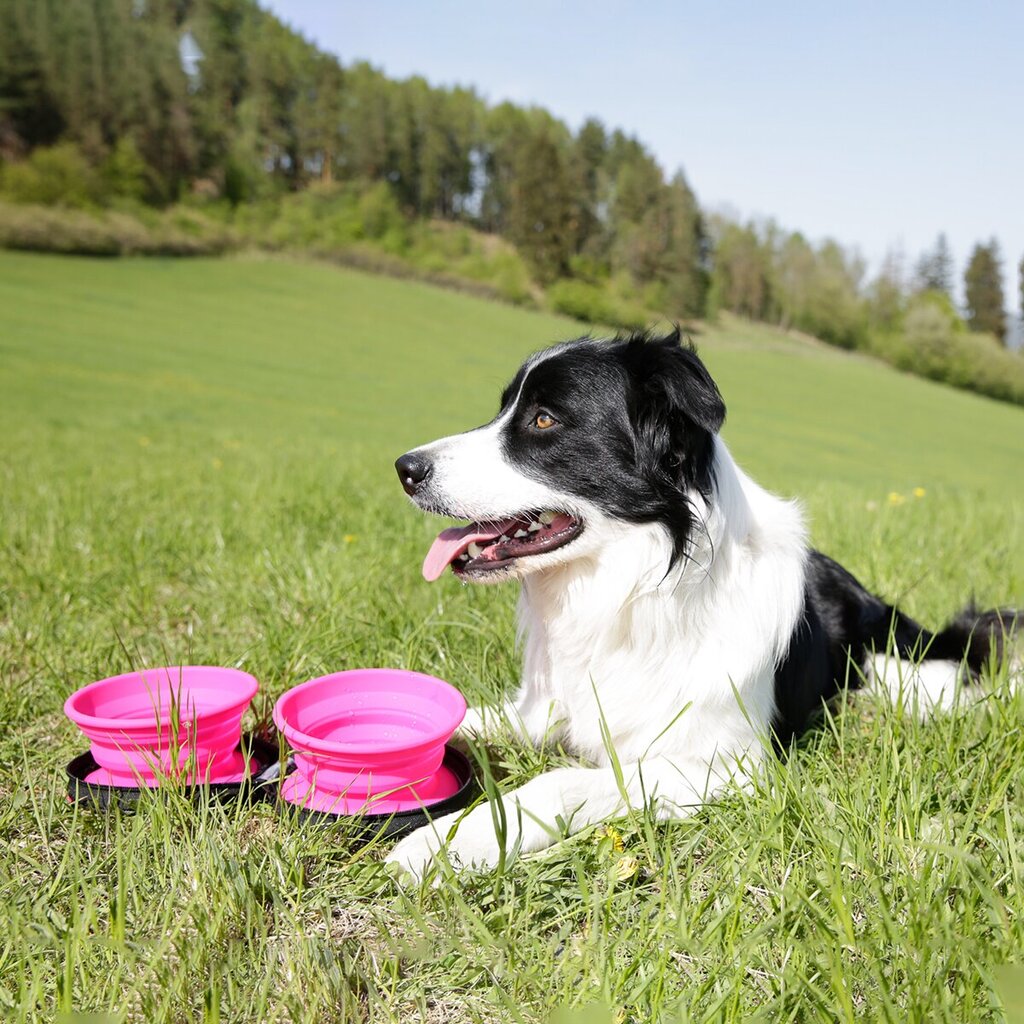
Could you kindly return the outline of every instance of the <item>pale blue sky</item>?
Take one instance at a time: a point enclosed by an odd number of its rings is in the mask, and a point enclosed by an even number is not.
[[[973,242],[995,236],[1001,244],[1009,309],[1018,310],[1016,266],[1024,252],[1024,1],[836,4],[825,2],[620,2],[616,0],[499,3],[446,0],[262,0],[278,15],[346,63],[364,58],[397,78],[419,73],[435,84],[472,84],[487,100],[542,104],[575,128],[588,114],[640,136],[669,171],[682,167],[705,208],[771,217],[816,239],[828,235],[857,248],[875,267],[889,246],[903,246],[909,268],[944,229],[957,261],[957,283]]]

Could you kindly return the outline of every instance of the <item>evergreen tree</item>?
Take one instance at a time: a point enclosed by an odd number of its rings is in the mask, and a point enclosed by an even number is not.
[[[344,77],[341,67],[332,57],[318,54],[313,63],[309,89],[299,99],[296,112],[298,121],[298,140],[308,173],[329,185],[334,180],[334,165],[342,145],[342,112]]]
[[[848,252],[834,240],[826,239],[816,251],[815,274],[811,305],[806,321],[800,326],[829,343],[848,348],[856,348],[862,340],[865,319],[860,287],[864,272],[864,262],[857,256]]]
[[[711,284],[711,303],[713,309],[725,309],[751,319],[765,319],[771,307],[771,256],[752,224],[744,225],[720,221],[717,227]]]
[[[894,330],[899,324],[904,311],[903,256],[899,250],[890,249],[886,254],[878,275],[869,287],[868,294],[868,315],[873,326],[889,331]]]
[[[616,240],[611,253],[614,268],[626,270],[636,283],[644,284],[656,279],[666,239],[667,220],[663,173],[659,166],[639,144],[630,139],[617,158],[618,165],[614,180],[614,195],[611,207],[612,224]]]
[[[583,123],[573,143],[570,162],[577,199],[577,246],[579,251],[600,259],[607,247],[606,241],[608,180],[604,168],[608,142],[604,127],[599,120],[592,118]]]
[[[359,62],[347,70],[342,115],[341,133],[344,141],[338,162],[340,176],[350,180],[377,180],[397,171],[396,161],[392,159],[395,149],[391,126],[399,117],[398,105],[393,97],[394,87],[385,77],[365,62]],[[416,189],[409,182],[410,195]]]
[[[800,232],[787,235],[778,247],[774,248],[773,287],[779,325],[786,330],[806,322],[814,286],[815,264],[815,254],[812,247]]]
[[[0,0],[0,138],[8,155],[18,155],[23,149],[52,144],[60,138],[66,126],[59,99],[54,92],[44,59],[45,42],[40,29],[40,20],[34,6],[34,0]]]
[[[1018,269],[1019,277],[1019,291],[1020,315],[1022,323],[1024,323],[1024,256],[1022,256]]]
[[[516,154],[526,143],[530,133],[530,119],[527,112],[506,101],[489,111],[484,116],[482,149],[483,153],[482,167],[484,179],[479,220],[480,225],[484,230],[509,236],[515,182]]]
[[[709,258],[709,245],[700,211],[695,196],[682,173],[678,172],[663,192],[663,205],[665,217],[664,236],[664,248],[657,271],[657,278],[662,287],[664,314],[671,317],[701,317],[705,314],[709,277],[707,269]]]
[[[933,250],[923,253],[917,265],[916,272],[918,291],[930,290],[939,292],[948,296],[951,295],[954,269],[954,263],[945,234],[940,232]]]
[[[988,245],[976,244],[964,275],[968,325],[971,330],[992,333],[1000,342],[1005,344],[1006,324],[1000,262],[997,242],[993,238]]]
[[[530,132],[524,145],[516,151],[508,212],[508,235],[530,262],[540,280],[546,284],[567,273],[569,259],[574,250],[574,199],[566,160],[557,141],[554,125],[542,124]]]

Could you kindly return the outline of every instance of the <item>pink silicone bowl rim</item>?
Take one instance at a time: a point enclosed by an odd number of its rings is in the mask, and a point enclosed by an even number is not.
[[[239,669],[207,665],[188,665],[147,668],[98,680],[77,690],[68,697],[64,705],[65,715],[77,725],[99,729],[120,729],[127,725],[170,725],[172,716],[170,707],[158,716],[106,718],[90,715],[79,710],[75,704],[90,692],[113,682],[125,679],[135,679],[161,673],[181,675],[185,670],[194,670],[230,674],[240,681],[244,679],[250,681],[244,692],[230,703],[207,708],[197,718],[201,719],[229,713],[248,706],[258,692],[259,684],[255,677]]]
[[[301,752],[314,754],[327,753],[366,755],[383,754],[429,746],[438,742],[448,740],[464,719],[467,707],[465,699],[459,690],[444,680],[424,673],[401,669],[368,668],[348,670],[313,679],[289,689],[276,702],[273,714],[274,722],[292,746]],[[422,737],[411,743],[405,739],[389,743],[345,743],[324,740],[304,733],[286,720],[283,709],[291,698],[299,693],[338,679],[367,674],[378,676],[401,676],[426,682],[450,694],[461,707],[457,715],[453,715],[454,723]]]

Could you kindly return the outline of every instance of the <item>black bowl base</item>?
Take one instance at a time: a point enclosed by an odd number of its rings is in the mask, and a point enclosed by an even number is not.
[[[385,813],[339,814],[304,808],[279,798],[277,802],[282,813],[295,815],[299,820],[331,825],[346,825],[353,830],[353,839],[363,843],[375,838],[391,840],[404,836],[427,824],[434,819],[465,808],[477,795],[478,790],[473,777],[469,759],[460,751],[447,745],[442,765],[456,777],[460,786],[454,793],[435,803],[409,810]]]
[[[66,767],[68,782],[67,792],[69,802],[86,804],[105,811],[115,806],[122,810],[134,810],[143,790],[158,791],[160,787],[122,787],[87,781],[100,767],[88,750],[72,760]],[[195,798],[205,791],[225,802],[251,797],[258,789],[263,773],[278,761],[279,753],[277,746],[254,736],[244,736],[237,749],[248,756],[254,767],[249,776],[239,781],[188,786],[183,791]]]

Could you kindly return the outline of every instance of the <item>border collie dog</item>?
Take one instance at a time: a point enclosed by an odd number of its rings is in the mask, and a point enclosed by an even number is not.
[[[523,676],[516,697],[500,709],[471,709],[462,729],[478,736],[508,728],[532,744],[550,736],[590,765],[549,771],[503,797],[507,850],[536,851],[583,827],[646,804],[664,818],[689,814],[730,782],[745,783],[770,751],[800,732],[811,713],[845,686],[874,685],[921,713],[955,704],[960,687],[1002,656],[1004,611],[966,612],[935,634],[869,592],[842,566],[809,547],[801,508],[762,489],[738,467],[718,433],[726,414],[721,394],[701,360],[676,331],[666,336],[636,335],[604,342],[586,338],[557,345],[529,358],[502,394],[499,415],[485,426],[439,440],[401,456],[395,465],[406,494],[424,511],[471,522],[442,532],[425,558],[423,575],[434,581],[450,566],[459,580],[490,584],[515,578],[521,582],[520,629],[525,639]],[[389,859],[420,878],[443,846],[453,866],[487,868],[500,861],[493,808],[483,806],[433,822],[398,843]]]

